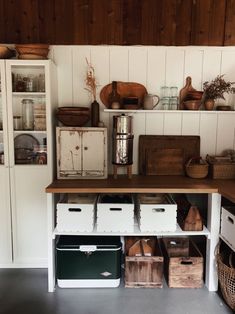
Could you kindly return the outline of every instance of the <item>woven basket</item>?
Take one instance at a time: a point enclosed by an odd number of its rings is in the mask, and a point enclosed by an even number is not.
[[[216,162],[216,161],[215,157],[207,155],[206,159],[209,164],[209,168],[210,176],[214,179],[234,179],[235,177],[235,163],[230,162],[230,163],[226,162],[222,163],[223,162]]]
[[[229,263],[230,265],[225,264],[223,254],[221,254],[220,249],[220,242],[217,246],[216,251],[216,255],[218,271],[218,275],[219,283],[221,290],[221,292],[226,302],[231,308],[231,309],[235,310],[235,269],[232,265],[232,254],[235,254],[232,250],[229,258]]]
[[[186,172],[189,177],[194,178],[205,178],[208,174],[208,168],[209,166],[207,162],[205,161],[200,157],[201,158],[191,158],[187,163],[185,167]]]

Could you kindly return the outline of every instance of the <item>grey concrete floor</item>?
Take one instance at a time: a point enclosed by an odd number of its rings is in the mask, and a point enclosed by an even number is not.
[[[62,289],[58,288],[54,293],[47,293],[47,269],[0,269],[0,313],[9,314],[111,314],[200,314],[219,314],[234,313],[225,304],[217,293],[213,292],[208,292],[207,288],[197,289],[169,289],[165,283],[163,289],[136,289],[124,288],[122,283],[121,288],[107,289]]]

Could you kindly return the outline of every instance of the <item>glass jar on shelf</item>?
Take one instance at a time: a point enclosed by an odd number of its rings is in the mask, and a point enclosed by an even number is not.
[[[34,128],[34,103],[32,99],[22,99],[22,122],[23,130],[33,130]]]

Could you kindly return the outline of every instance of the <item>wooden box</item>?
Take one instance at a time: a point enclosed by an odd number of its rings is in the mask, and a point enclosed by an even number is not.
[[[162,288],[163,284],[163,258],[160,246],[157,238],[153,237],[149,237],[144,240],[144,238],[136,237],[125,237],[125,250],[126,254],[125,261],[125,287],[136,288]],[[128,253],[130,248],[136,243],[141,240],[146,241],[148,239],[146,243],[152,248],[153,256],[129,256]]]
[[[182,256],[179,249],[179,255],[175,251],[171,252],[165,244],[169,241],[163,238],[162,245],[162,249],[165,262],[165,274],[168,285],[171,288],[201,288],[203,284],[203,258],[195,243],[189,239],[188,253],[186,256],[184,248]],[[179,238],[175,238],[176,243]],[[172,237],[170,242],[174,241]]]

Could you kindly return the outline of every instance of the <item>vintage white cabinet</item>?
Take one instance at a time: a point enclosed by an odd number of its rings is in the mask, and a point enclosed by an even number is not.
[[[81,127],[56,127],[57,149],[57,179],[83,178],[87,179],[90,178],[107,178],[107,128]]]
[[[0,209],[0,267],[47,267],[47,220],[45,186],[54,178],[53,167],[53,134],[55,127],[53,120],[53,108],[57,105],[56,98],[56,73],[54,64],[48,60],[1,60],[1,97],[0,110],[2,118],[2,130],[0,130],[0,196],[1,200]]]

